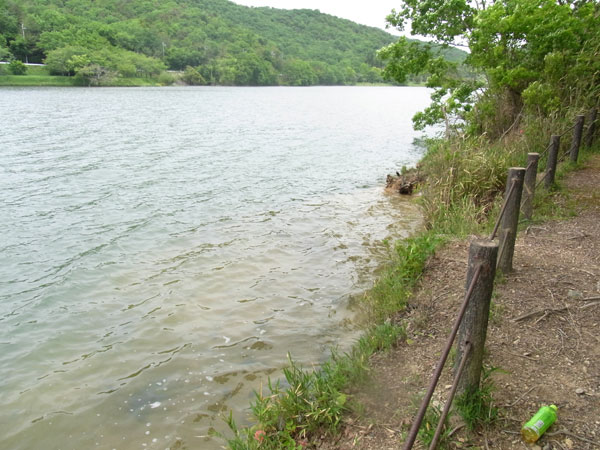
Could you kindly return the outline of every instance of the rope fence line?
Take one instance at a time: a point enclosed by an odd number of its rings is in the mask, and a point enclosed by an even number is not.
[[[562,137],[572,130],[576,127],[576,124],[573,125],[565,130],[562,134],[558,135],[561,137]]]
[[[494,240],[497,234],[500,224],[509,201],[512,195],[517,184],[516,180],[513,179],[507,196],[505,198],[498,217],[493,230],[489,237],[489,240]]]
[[[536,188],[539,187],[546,178],[548,174],[548,172],[546,171],[544,171],[542,177],[538,181],[536,185]]]
[[[572,149],[567,149],[557,160],[555,164],[559,164],[565,161],[567,157],[571,155]],[[535,187],[539,187],[546,179],[550,172],[546,169],[541,177],[538,181]],[[553,142],[551,142],[548,146],[544,153],[553,146]],[[566,132],[559,135],[553,135],[560,137],[565,136]],[[568,131],[572,130],[575,126],[572,126]]]
[[[428,406],[436,387],[455,338],[458,332],[462,320],[464,316],[471,296],[474,290],[482,270],[481,264],[477,268],[466,293],[459,313],[445,347],[439,360],[427,391],[412,425],[404,447],[405,450],[411,450],[426,412]]]
[[[457,391],[469,392],[468,388],[479,387],[490,302],[497,267],[504,272],[512,272],[512,260],[520,210],[523,208],[525,217],[531,220],[531,212],[535,188],[545,181],[548,189],[553,185],[556,165],[571,155],[571,160],[576,162],[584,126],[584,116],[578,115],[575,124],[558,135],[553,135],[550,143],[542,153],[529,153],[527,168],[514,167],[509,169],[503,203],[493,230],[488,239],[472,240],[469,252],[466,293],[451,332],[436,367],[425,395],[412,424],[403,449],[408,450],[412,449],[432,397],[434,393],[454,342],[458,333],[457,354],[460,358],[460,362],[454,374],[454,380],[436,429],[429,450],[436,450],[445,422]],[[585,141],[587,148],[592,145],[597,117],[597,108],[593,108],[590,113],[591,119],[588,125]],[[570,149],[558,158],[561,137],[575,129]],[[537,167],[539,159],[552,148],[548,156],[547,167],[540,180],[536,183]],[[498,244],[494,241],[502,227]],[[480,317],[485,317],[484,323],[477,323]]]
[[[540,158],[542,158],[547,153],[550,148],[552,144],[548,144],[544,150],[540,153]]]
[[[572,148],[566,151],[565,158],[567,154],[571,154],[572,161],[576,162],[577,158],[578,149],[581,143],[583,132],[583,128],[587,126],[587,130],[585,138],[585,146],[589,148],[592,144],[597,120],[597,108],[593,108],[589,113],[589,123],[585,124],[585,115],[576,116],[580,119],[560,134],[556,136],[561,138],[571,131],[579,127],[579,136],[574,136],[574,140],[577,139],[577,142],[572,142]],[[553,144],[551,141],[540,154],[541,159],[549,150]],[[544,174],[536,186],[539,186],[548,175],[547,171],[544,171]],[[564,161],[562,157],[557,163]]]
[[[439,420],[434,436],[430,445],[429,450],[434,450],[436,449],[447,417],[452,403],[454,399],[458,386],[461,377],[466,365],[467,359],[471,352],[472,348],[472,344],[467,341],[465,351],[461,360],[445,405]]]

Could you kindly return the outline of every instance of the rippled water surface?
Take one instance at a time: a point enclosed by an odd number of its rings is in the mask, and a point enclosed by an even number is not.
[[[428,93],[423,88],[270,88],[0,89],[0,448],[20,449],[163,448],[184,444],[191,448],[218,448],[223,442],[206,438],[209,428],[224,429],[220,415],[230,409],[243,422],[252,392],[285,365],[288,351],[305,366],[321,362],[332,345],[347,346],[355,336],[350,305],[372,282],[376,268],[385,258],[384,239],[406,235],[418,224],[418,214],[409,203],[383,195],[385,174],[415,163],[422,151],[414,145],[410,117],[428,103]]]

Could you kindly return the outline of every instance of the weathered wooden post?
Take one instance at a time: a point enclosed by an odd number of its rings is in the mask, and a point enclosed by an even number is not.
[[[539,153],[528,153],[527,165],[524,180],[523,192],[522,197],[521,210],[525,218],[529,220],[532,218],[533,212],[533,202],[535,194],[536,180],[539,158]]]
[[[487,328],[491,298],[496,268],[496,261],[498,253],[498,244],[491,240],[482,239],[471,242],[470,246],[466,286],[470,286],[473,277],[477,272],[477,268],[481,266],[478,279],[473,290],[464,316],[458,332],[457,351],[455,370],[462,359],[469,342],[471,346],[470,352],[466,357],[465,367],[461,378],[458,382],[458,393],[471,393],[479,387]]]
[[[518,224],[523,185],[526,168],[513,167],[509,169],[505,194],[505,198],[508,197],[506,201],[506,207],[500,225],[499,253],[497,266],[502,272],[507,273],[512,271],[512,263]],[[513,183],[516,185],[511,189]]]
[[[593,108],[590,113],[590,119],[588,129],[586,135],[585,144],[587,148],[591,147],[593,143],[596,124],[597,116],[597,112],[598,112],[597,108]]]
[[[557,163],[558,157],[558,153],[560,145],[560,135],[551,135],[551,142],[548,154],[547,162],[546,166],[545,187],[546,189],[550,189],[554,183]]]
[[[581,143],[585,119],[585,115],[578,115],[576,118],[570,150],[570,162],[577,162],[579,150]]]

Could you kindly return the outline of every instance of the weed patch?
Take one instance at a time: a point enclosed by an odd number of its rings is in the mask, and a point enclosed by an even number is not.
[[[260,447],[262,449],[290,449],[301,448],[311,437],[318,433],[336,433],[343,414],[350,409],[350,397],[342,390],[350,385],[356,385],[366,380],[368,375],[368,358],[375,352],[390,349],[398,340],[406,337],[405,330],[401,327],[387,322],[373,328],[359,339],[350,352],[342,354],[333,352],[330,360],[323,364],[319,371],[303,370],[288,354],[289,365],[284,371],[285,387],[278,381],[274,383],[269,379],[267,387],[268,393],[257,392],[251,406],[252,414],[257,421],[255,427],[239,429],[231,415],[225,420],[235,437],[226,440],[231,449],[251,449]]]
[[[362,305],[366,312],[366,316],[374,323],[380,323],[396,312],[404,309],[410,296],[422,273],[427,261],[440,246],[445,242],[445,238],[433,232],[424,232],[414,237],[397,243],[393,255],[393,261],[372,289],[366,296],[365,301]]]
[[[500,369],[496,368],[484,369],[482,375],[481,384],[479,388],[472,392],[466,392],[455,399],[454,406],[464,421],[466,425],[471,431],[492,425],[496,422],[499,416],[499,412],[498,408],[495,404],[492,394],[495,388],[491,375]]]
[[[428,409],[423,419],[423,421],[417,435],[418,440],[427,448],[428,448],[433,440],[437,426],[438,426],[441,416],[441,408],[432,405]],[[444,427],[437,446],[438,449],[443,449],[448,448],[448,444],[450,439],[450,431],[449,423],[451,411],[445,419]]]

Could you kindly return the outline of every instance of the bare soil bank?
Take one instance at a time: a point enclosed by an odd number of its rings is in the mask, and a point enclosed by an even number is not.
[[[455,415],[452,426],[460,428],[452,435],[449,448],[512,449],[600,449],[600,156],[594,155],[583,170],[572,172],[564,182],[577,211],[576,217],[562,221],[553,221],[529,227],[520,233],[515,249],[514,271],[496,285],[488,332],[486,366],[500,368],[492,376],[495,387],[494,398],[500,409],[501,419],[485,431],[468,433]],[[408,310],[394,320],[409,320],[408,338],[389,353],[372,357],[372,381],[360,392],[355,392],[354,397],[361,405],[362,413],[346,419],[339,437],[321,442],[320,449],[399,449],[430,378],[451,328],[464,294],[468,246],[467,241],[451,243],[429,261],[419,289]],[[543,405],[552,403],[559,407],[558,420],[533,448],[522,442],[519,433],[521,425]],[[432,400],[442,405],[453,379],[448,364]],[[418,442],[414,449],[425,448]]]

